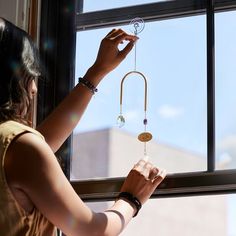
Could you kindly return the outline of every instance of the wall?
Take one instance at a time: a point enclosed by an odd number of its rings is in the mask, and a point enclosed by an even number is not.
[[[8,20],[19,27],[25,30],[27,30],[28,23],[29,3],[31,1],[27,0],[0,0],[0,17],[2,17]]]

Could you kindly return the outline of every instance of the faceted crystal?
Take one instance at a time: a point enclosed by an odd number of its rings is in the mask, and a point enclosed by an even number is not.
[[[125,122],[125,117],[124,119],[123,115],[119,115],[117,119],[117,124],[119,128],[122,128],[124,126]]]

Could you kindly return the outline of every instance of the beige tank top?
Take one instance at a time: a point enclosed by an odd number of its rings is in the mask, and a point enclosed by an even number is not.
[[[19,135],[26,132],[30,132],[35,134],[39,136],[44,139],[42,135],[38,132],[30,127],[26,126],[14,121],[8,121],[0,124],[0,183],[0,236],[56,236],[56,229],[35,207],[32,213],[27,213],[18,203],[14,197],[10,189],[6,180],[6,176],[4,170],[4,162],[5,156],[7,149],[14,138]]]

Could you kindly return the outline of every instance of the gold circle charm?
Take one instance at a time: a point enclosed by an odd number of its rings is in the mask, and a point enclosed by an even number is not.
[[[140,134],[139,135],[138,137],[139,141],[143,142],[147,142],[151,140],[152,138],[152,134],[148,132],[144,132]]]

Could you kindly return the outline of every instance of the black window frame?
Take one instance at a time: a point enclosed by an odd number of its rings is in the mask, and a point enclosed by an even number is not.
[[[51,57],[46,50],[42,52],[50,73],[50,80],[52,83],[53,96],[50,96],[51,90],[44,86],[38,91],[44,94],[43,102],[38,110],[39,121],[46,116],[65,95],[69,92],[73,85],[74,81],[75,43],[76,31],[81,31],[95,29],[112,26],[117,26],[129,23],[132,18],[141,17],[146,21],[163,20],[182,17],[193,16],[205,14],[207,35],[206,43],[207,47],[207,171],[197,172],[168,174],[167,177],[153,194],[152,198],[176,197],[181,196],[193,196],[215,194],[219,194],[236,193],[236,170],[215,170],[215,31],[215,25],[214,21],[215,13],[220,12],[236,10],[236,0],[178,0],[153,3],[127,7],[90,12],[83,12],[83,0],[74,1],[58,0],[57,19],[55,13],[54,1],[45,0],[46,5],[42,6],[42,17],[41,42],[49,38],[54,38],[57,46],[52,52],[52,60],[50,65],[49,60]],[[106,178],[75,181],[70,181],[73,187],[83,200],[88,201],[106,201],[115,199],[125,178],[122,177],[118,178]],[[65,164],[65,172],[68,178],[70,178],[70,165],[72,136],[70,137],[61,149],[60,154]],[[63,25],[57,24],[63,7],[68,6],[68,1],[73,6],[73,10],[63,23]],[[51,19],[52,13],[54,16],[54,24],[48,23]],[[73,50],[69,50],[65,45],[65,41],[70,47],[74,46]],[[67,30],[68,34],[64,34],[64,27],[69,27]],[[49,107],[47,111],[41,108],[46,105]],[[50,29],[55,31],[52,36]],[[57,86],[61,82],[64,86]],[[65,59],[65,53],[69,56]],[[63,150],[71,150],[66,152]]]

